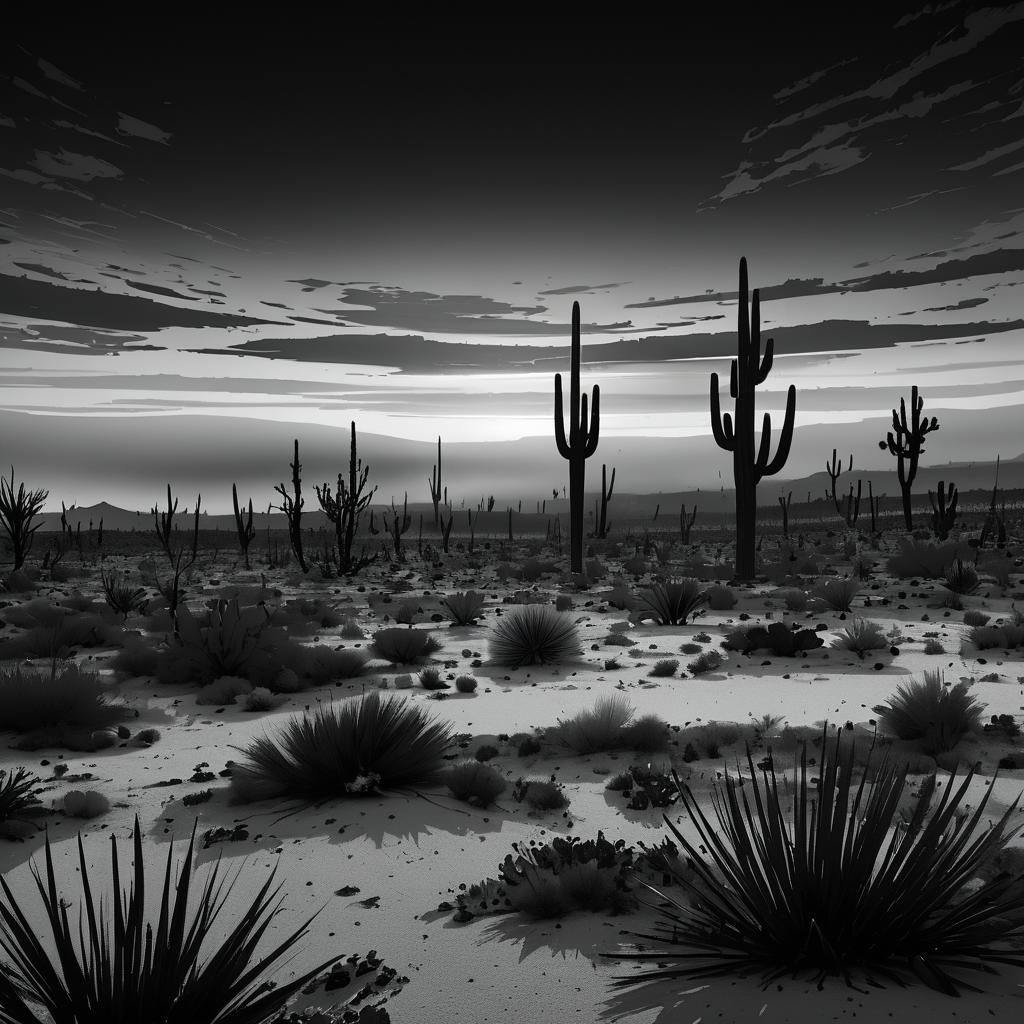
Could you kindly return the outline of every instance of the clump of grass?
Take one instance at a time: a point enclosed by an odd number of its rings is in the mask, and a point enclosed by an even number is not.
[[[496,664],[514,668],[526,665],[557,663],[583,654],[577,625],[569,615],[556,611],[552,606],[536,604],[514,608],[498,619],[492,630],[489,643],[491,658]]]
[[[685,642],[680,647],[680,653],[687,654],[697,654],[701,652],[702,648],[700,643]]]
[[[735,606],[737,602],[737,598],[734,592],[727,586],[720,584],[715,584],[707,589],[706,594],[709,607],[713,610],[720,611],[724,611],[729,610]]]
[[[369,651],[373,657],[385,660],[392,664],[411,664],[440,650],[442,646],[431,633],[413,628],[385,627],[376,631],[373,635]]]
[[[246,680],[239,677],[223,676],[200,688],[196,692],[195,699],[197,705],[224,705],[233,704],[237,696],[250,694],[253,689],[252,684]]]
[[[946,570],[944,586],[954,594],[959,595],[971,594],[978,588],[980,581],[978,574],[973,565],[959,558],[955,558]]]
[[[1001,648],[1005,650],[1010,650],[1017,647],[1024,646],[1024,625],[1008,623],[999,626],[991,625],[974,626],[968,630],[967,639],[979,649]]]
[[[378,690],[364,696],[322,706],[314,713],[289,720],[275,738],[259,737],[241,751],[247,761],[234,765],[230,786],[235,797],[245,802],[288,796],[311,800],[423,784],[434,780],[444,766],[444,756],[451,742],[452,725],[430,721],[425,712],[399,698],[382,697]]]
[[[481,744],[477,749],[474,756],[477,761],[484,762],[498,756],[499,751],[495,746],[488,744]]]
[[[123,705],[108,702],[107,691],[97,676],[83,670],[73,662],[60,662],[54,658],[47,673],[17,665],[0,671],[0,728],[22,733],[53,727],[71,727],[81,730],[99,730],[131,717],[133,712]]]
[[[445,597],[442,601],[451,614],[455,624],[462,626],[474,624],[484,605],[485,599],[483,594],[471,590],[467,592],[459,592]]]
[[[510,743],[516,747],[517,756],[522,757],[527,757],[539,752],[542,748],[540,742],[533,736],[527,733],[517,733],[510,737]]]
[[[459,675],[455,681],[455,685],[458,692],[467,694],[475,692],[478,687],[478,682],[476,678],[470,675]]]
[[[990,616],[987,614],[978,610],[971,609],[964,612],[963,619],[964,624],[968,626],[985,626],[990,620]]]
[[[883,729],[903,740],[921,739],[924,753],[931,755],[952,750],[964,735],[981,727],[984,705],[977,704],[974,697],[969,694],[965,682],[946,689],[943,685],[942,672],[925,671],[923,683],[913,682],[907,687],[900,687],[896,696],[873,708]]]
[[[491,766],[474,759],[470,759],[452,765],[444,771],[443,780],[456,798],[482,808],[490,807],[499,795],[508,788],[508,783],[502,774]]]
[[[825,603],[832,610],[843,612],[852,611],[852,602],[861,589],[861,583],[856,579],[847,577],[840,579],[831,579],[823,581],[815,588],[814,595]]]
[[[535,810],[541,811],[562,809],[568,806],[570,802],[563,789],[556,783],[546,780],[528,780],[519,787],[519,799],[523,800]]]
[[[693,675],[700,675],[706,672],[713,671],[719,668],[723,662],[723,658],[720,652],[712,649],[701,653],[694,659],[687,664],[687,670]]]
[[[651,617],[660,625],[674,625],[683,624],[706,602],[707,594],[703,589],[701,581],[695,578],[686,578],[663,583],[659,583],[648,589],[642,591],[639,598],[639,609],[638,622]]]
[[[450,688],[449,684],[441,678],[440,670],[434,666],[428,666],[421,671],[419,675],[419,680],[422,687],[428,690],[440,690]]]
[[[670,740],[669,726],[661,717],[655,714],[641,716],[623,727],[621,731],[623,746],[642,753],[651,753],[663,751],[668,748]]]
[[[652,677],[668,677],[673,676],[679,667],[680,661],[674,658],[659,659],[652,667],[647,674]]]
[[[941,642],[935,638],[929,638],[924,641],[923,653],[930,655],[940,655],[945,654],[945,649]]]
[[[810,600],[809,595],[804,591],[796,588],[784,591],[782,596],[786,608],[791,611],[798,612],[802,612],[806,610]]]
[[[109,574],[101,569],[101,582],[106,603],[114,611],[122,615],[122,620],[126,620],[127,616],[136,612],[144,611],[148,601],[145,589],[133,586],[131,582],[123,576],[119,578],[112,572]]]
[[[843,649],[857,653],[862,660],[866,652],[890,648],[890,643],[882,627],[873,621],[855,617],[851,625],[846,628],[844,632],[833,641],[831,645],[832,649]]]
[[[551,738],[580,754],[586,754],[615,749],[624,745],[623,729],[633,716],[635,708],[627,699],[618,693],[597,698],[592,708],[582,709],[569,719],[561,720],[552,730]]]
[[[65,815],[76,818],[89,819],[101,816],[110,810],[110,802],[104,794],[93,790],[84,791],[76,790],[70,790],[64,794],[62,803]]]
[[[243,704],[244,710],[251,712],[256,712],[272,710],[279,706],[286,698],[282,695],[276,694],[264,687],[258,687],[246,694]]]

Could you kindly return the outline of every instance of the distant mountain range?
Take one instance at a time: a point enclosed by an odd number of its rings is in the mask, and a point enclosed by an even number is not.
[[[659,516],[668,524],[678,515],[681,504],[685,504],[688,514],[696,504],[700,515],[731,515],[734,510],[734,490],[727,487],[647,494],[614,493],[608,509],[611,520],[650,519],[660,506]],[[915,505],[927,504],[927,490],[936,491],[939,481],[956,484],[961,496],[961,506],[967,503],[968,492],[972,492],[970,504],[987,503],[995,479],[996,463],[992,462],[950,463],[944,466],[919,467],[913,486]],[[125,510],[105,501],[92,505],[67,509],[67,519],[72,529],[97,527],[102,519],[105,530],[151,530],[154,521],[151,510]],[[792,492],[792,515],[798,515],[802,504],[823,500],[831,484],[825,470],[795,480],[762,482],[758,490],[759,507],[778,513],[777,497]],[[837,483],[841,497],[848,493],[850,483],[862,482],[862,516],[867,517],[868,481],[875,496],[886,495],[883,509],[891,512],[899,507],[900,491],[895,470],[887,471],[848,472],[845,468]],[[1024,453],[999,462],[999,487],[1001,495],[1024,490]],[[477,524],[481,534],[503,531],[507,520],[508,500],[496,496],[494,512],[482,514]],[[317,505],[314,493],[304,509],[303,525],[312,530],[332,526]],[[283,512],[254,511],[253,522],[256,529],[285,529],[287,525]],[[235,530],[232,514],[200,514],[202,530]],[[429,501],[408,502],[409,513],[415,517],[423,512],[425,527],[432,523],[433,509]],[[569,513],[567,498],[547,499],[543,506],[546,516]],[[43,532],[60,530],[60,512],[44,512],[40,517]],[[189,508],[182,500],[175,520],[182,531],[191,527]],[[461,502],[455,505],[457,531],[465,528],[467,521]],[[600,492],[587,490],[585,509],[591,511]],[[522,514],[537,515],[536,502],[522,501]],[[377,516],[391,507],[389,502],[373,502]],[[518,514],[518,498],[510,506]],[[161,500],[160,510],[166,510],[166,499]],[[465,506],[476,514],[476,504]]]

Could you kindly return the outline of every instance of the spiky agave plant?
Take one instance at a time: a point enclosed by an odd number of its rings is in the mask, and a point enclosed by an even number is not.
[[[639,619],[653,618],[661,625],[685,624],[687,620],[707,599],[707,594],[700,581],[694,578],[685,578],[656,584],[652,588],[642,591],[639,596]]]
[[[931,818],[925,822],[937,784],[934,774],[926,780],[906,829],[897,828],[879,864],[879,856],[903,793],[906,771],[888,766],[888,752],[877,772],[866,808],[860,808],[867,775],[861,779],[850,807],[854,754],[852,743],[841,764],[839,733],[830,757],[825,723],[819,779],[808,780],[806,740],[801,755],[793,809],[792,838],[781,807],[774,769],[763,768],[765,791],[763,798],[748,744],[747,759],[757,811],[756,823],[744,790],[741,809],[736,781],[727,775],[725,804],[716,782],[712,796],[721,829],[713,829],[684,783],[673,773],[680,796],[716,869],[684,838],[667,814],[664,818],[680,847],[688,854],[692,876],[674,870],[675,880],[695,896],[690,905],[644,882],[662,903],[644,903],[663,912],[658,934],[632,934],[664,945],[650,951],[603,954],[615,958],[657,962],[661,968],[616,980],[617,987],[664,979],[692,979],[761,972],[764,988],[781,976],[813,969],[820,990],[826,977],[840,975],[851,988],[851,968],[858,967],[876,987],[876,974],[905,988],[907,971],[928,986],[955,997],[961,988],[981,991],[949,973],[951,967],[994,973],[993,961],[1024,968],[1024,957],[994,944],[1024,930],[1024,877],[1002,873],[965,896],[962,885],[979,874],[980,866],[1011,840],[1020,827],[1004,837],[1003,830],[1023,791],[997,824],[967,845],[993,790],[988,788],[971,819],[957,809],[973,777],[973,768],[954,794],[955,772]]]
[[[116,840],[111,836],[114,897],[112,930],[102,904],[94,904],[81,835],[77,837],[85,914],[80,909],[77,947],[65,905],[59,897],[49,838],[45,844],[46,883],[33,862],[32,873],[47,914],[57,956],[41,944],[4,878],[0,878],[4,899],[0,904],[0,944],[9,963],[0,963],[0,1024],[39,1024],[29,1002],[45,1007],[55,1024],[123,1024],[146,1021],[164,1024],[262,1024],[287,1003],[306,983],[338,959],[328,960],[295,980],[273,987],[255,982],[305,935],[316,913],[253,966],[250,960],[281,903],[270,907],[281,886],[270,893],[276,867],[228,936],[204,964],[199,963],[200,950],[238,877],[237,872],[224,893],[224,880],[218,881],[220,859],[213,866],[190,925],[186,921],[188,893],[192,872],[195,825],[173,897],[171,893],[171,849],[168,853],[158,924],[144,923],[144,862],[138,816],[134,824],[134,878],[128,894],[121,890]]]
[[[549,605],[534,604],[512,609],[496,621],[491,633],[489,647],[492,660],[500,665],[516,668],[526,665],[554,663],[582,655],[582,649],[576,624],[568,613],[559,612]]]

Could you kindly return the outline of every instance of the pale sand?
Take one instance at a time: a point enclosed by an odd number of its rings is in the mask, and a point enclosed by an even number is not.
[[[109,894],[109,834],[117,835],[122,865],[129,861],[131,820],[138,813],[145,838],[147,876],[154,915],[169,840],[175,837],[179,865],[196,813],[201,831],[246,820],[251,840],[216,844],[198,856],[202,866],[222,855],[226,868],[245,867],[225,910],[225,926],[277,864],[286,906],[270,930],[268,945],[327,903],[279,980],[334,955],[377,951],[387,964],[411,979],[386,1005],[395,1023],[623,1021],[668,1024],[904,1019],[929,1013],[937,1021],[1019,1021],[1024,1010],[1024,971],[1000,967],[1001,975],[963,974],[986,992],[953,1000],[922,986],[855,992],[834,978],[819,993],[811,982],[784,980],[763,993],[755,977],[612,991],[608,980],[637,968],[599,957],[625,940],[620,929],[644,930],[654,918],[650,911],[624,917],[573,915],[557,923],[533,923],[517,915],[486,916],[461,925],[435,909],[459,885],[492,876],[513,842],[571,834],[656,843],[667,833],[659,810],[623,813],[624,800],[604,793],[607,776],[647,757],[626,752],[579,757],[566,752],[492,761],[511,778],[557,776],[571,797],[571,830],[559,811],[533,818],[505,792],[499,806],[483,811],[458,803],[439,788],[428,791],[432,801],[405,795],[336,801],[280,819],[289,804],[228,805],[228,781],[215,780],[213,800],[189,809],[180,798],[202,785],[144,788],[159,779],[188,778],[200,761],[216,772],[240,755],[233,749],[315,700],[316,693],[298,694],[275,712],[251,714],[238,707],[197,707],[187,689],[134,679],[119,690],[144,716],[132,729],[154,723],[164,735],[152,748],[65,755],[72,772],[93,771],[90,783],[55,782],[43,798],[50,803],[71,787],[100,789],[115,804],[109,814],[84,824],[56,815],[47,819],[64,896],[78,896],[76,830],[81,826],[95,889]],[[762,599],[746,595],[730,613],[704,611],[693,624],[680,627],[645,626],[628,631],[639,647],[658,644],[642,669],[621,648],[590,649],[623,614],[582,607],[602,589],[576,596],[585,661],[553,668],[471,670],[481,682],[477,694],[432,702],[421,688],[403,693],[478,738],[551,725],[621,684],[639,713],[656,712],[674,725],[711,720],[745,722],[766,712],[785,715],[790,726],[821,721],[867,723],[873,705],[893,695],[898,684],[941,666],[950,680],[1001,672],[999,682],[978,682],[972,691],[991,713],[1019,712],[1021,660],[990,657],[984,666],[959,658],[956,620],[929,608],[933,623],[919,623],[925,602],[907,599],[908,611],[877,607],[860,612],[888,628],[897,621],[916,639],[926,630],[943,629],[948,656],[925,656],[918,642],[904,644],[898,657],[814,652],[794,659],[730,654],[722,670],[698,679],[647,679],[646,669],[656,655],[689,660],[677,647],[696,632],[708,631],[717,647],[725,623],[742,611],[763,616]],[[42,866],[41,840],[0,845],[0,869],[34,921],[44,921],[27,863],[31,855]],[[466,647],[486,656],[491,610],[477,627],[433,626],[444,647],[435,659],[455,658],[467,672]],[[985,815],[994,822],[1024,786],[1024,771],[1003,771]],[[56,760],[56,751],[10,751],[5,738],[0,767],[25,766],[47,776],[40,759]],[[398,673],[381,669],[329,693],[336,699]],[[964,605],[1004,613],[1011,603],[994,586],[992,599],[967,598]],[[834,612],[819,612],[806,621],[829,623],[825,646],[845,625]],[[361,623],[374,626],[387,608],[368,618],[364,595],[353,593]],[[309,576],[301,591],[328,593],[338,584]],[[698,838],[678,804],[672,813],[691,842]],[[320,992],[295,1004],[329,1006],[333,1001]],[[606,672],[602,662],[618,652],[622,669]],[[515,589],[489,582],[481,587],[489,595]],[[977,780],[967,801],[975,805],[985,781]],[[342,886],[358,886],[358,896],[333,896]],[[705,791],[700,804],[712,822],[715,814]],[[358,904],[370,896],[381,897],[375,909]],[[541,588],[557,590],[550,576]]]

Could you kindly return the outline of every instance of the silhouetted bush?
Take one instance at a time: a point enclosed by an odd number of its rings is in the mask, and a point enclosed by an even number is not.
[[[510,610],[495,622],[489,640],[490,657],[496,664],[516,668],[526,665],[556,663],[582,655],[582,648],[576,624],[569,615],[557,611],[549,605],[532,605]]]
[[[496,769],[477,760],[465,760],[451,766],[445,770],[443,780],[456,798],[484,808],[489,807],[499,795],[508,788],[508,782]]]
[[[638,621],[653,617],[659,625],[673,625],[684,624],[687,620],[706,600],[706,593],[702,588],[701,582],[693,577],[655,585],[651,588],[642,591],[639,598],[639,610]]]
[[[382,659],[394,664],[411,664],[440,650],[442,646],[431,633],[413,628],[387,627],[375,631],[369,650],[372,657]]]
[[[84,671],[72,662],[60,663],[54,660],[48,670],[40,671],[17,665],[0,671],[0,728],[26,733],[48,727],[67,726],[82,730],[97,730],[135,716],[133,711],[123,705],[109,702],[106,689],[97,675]]]

